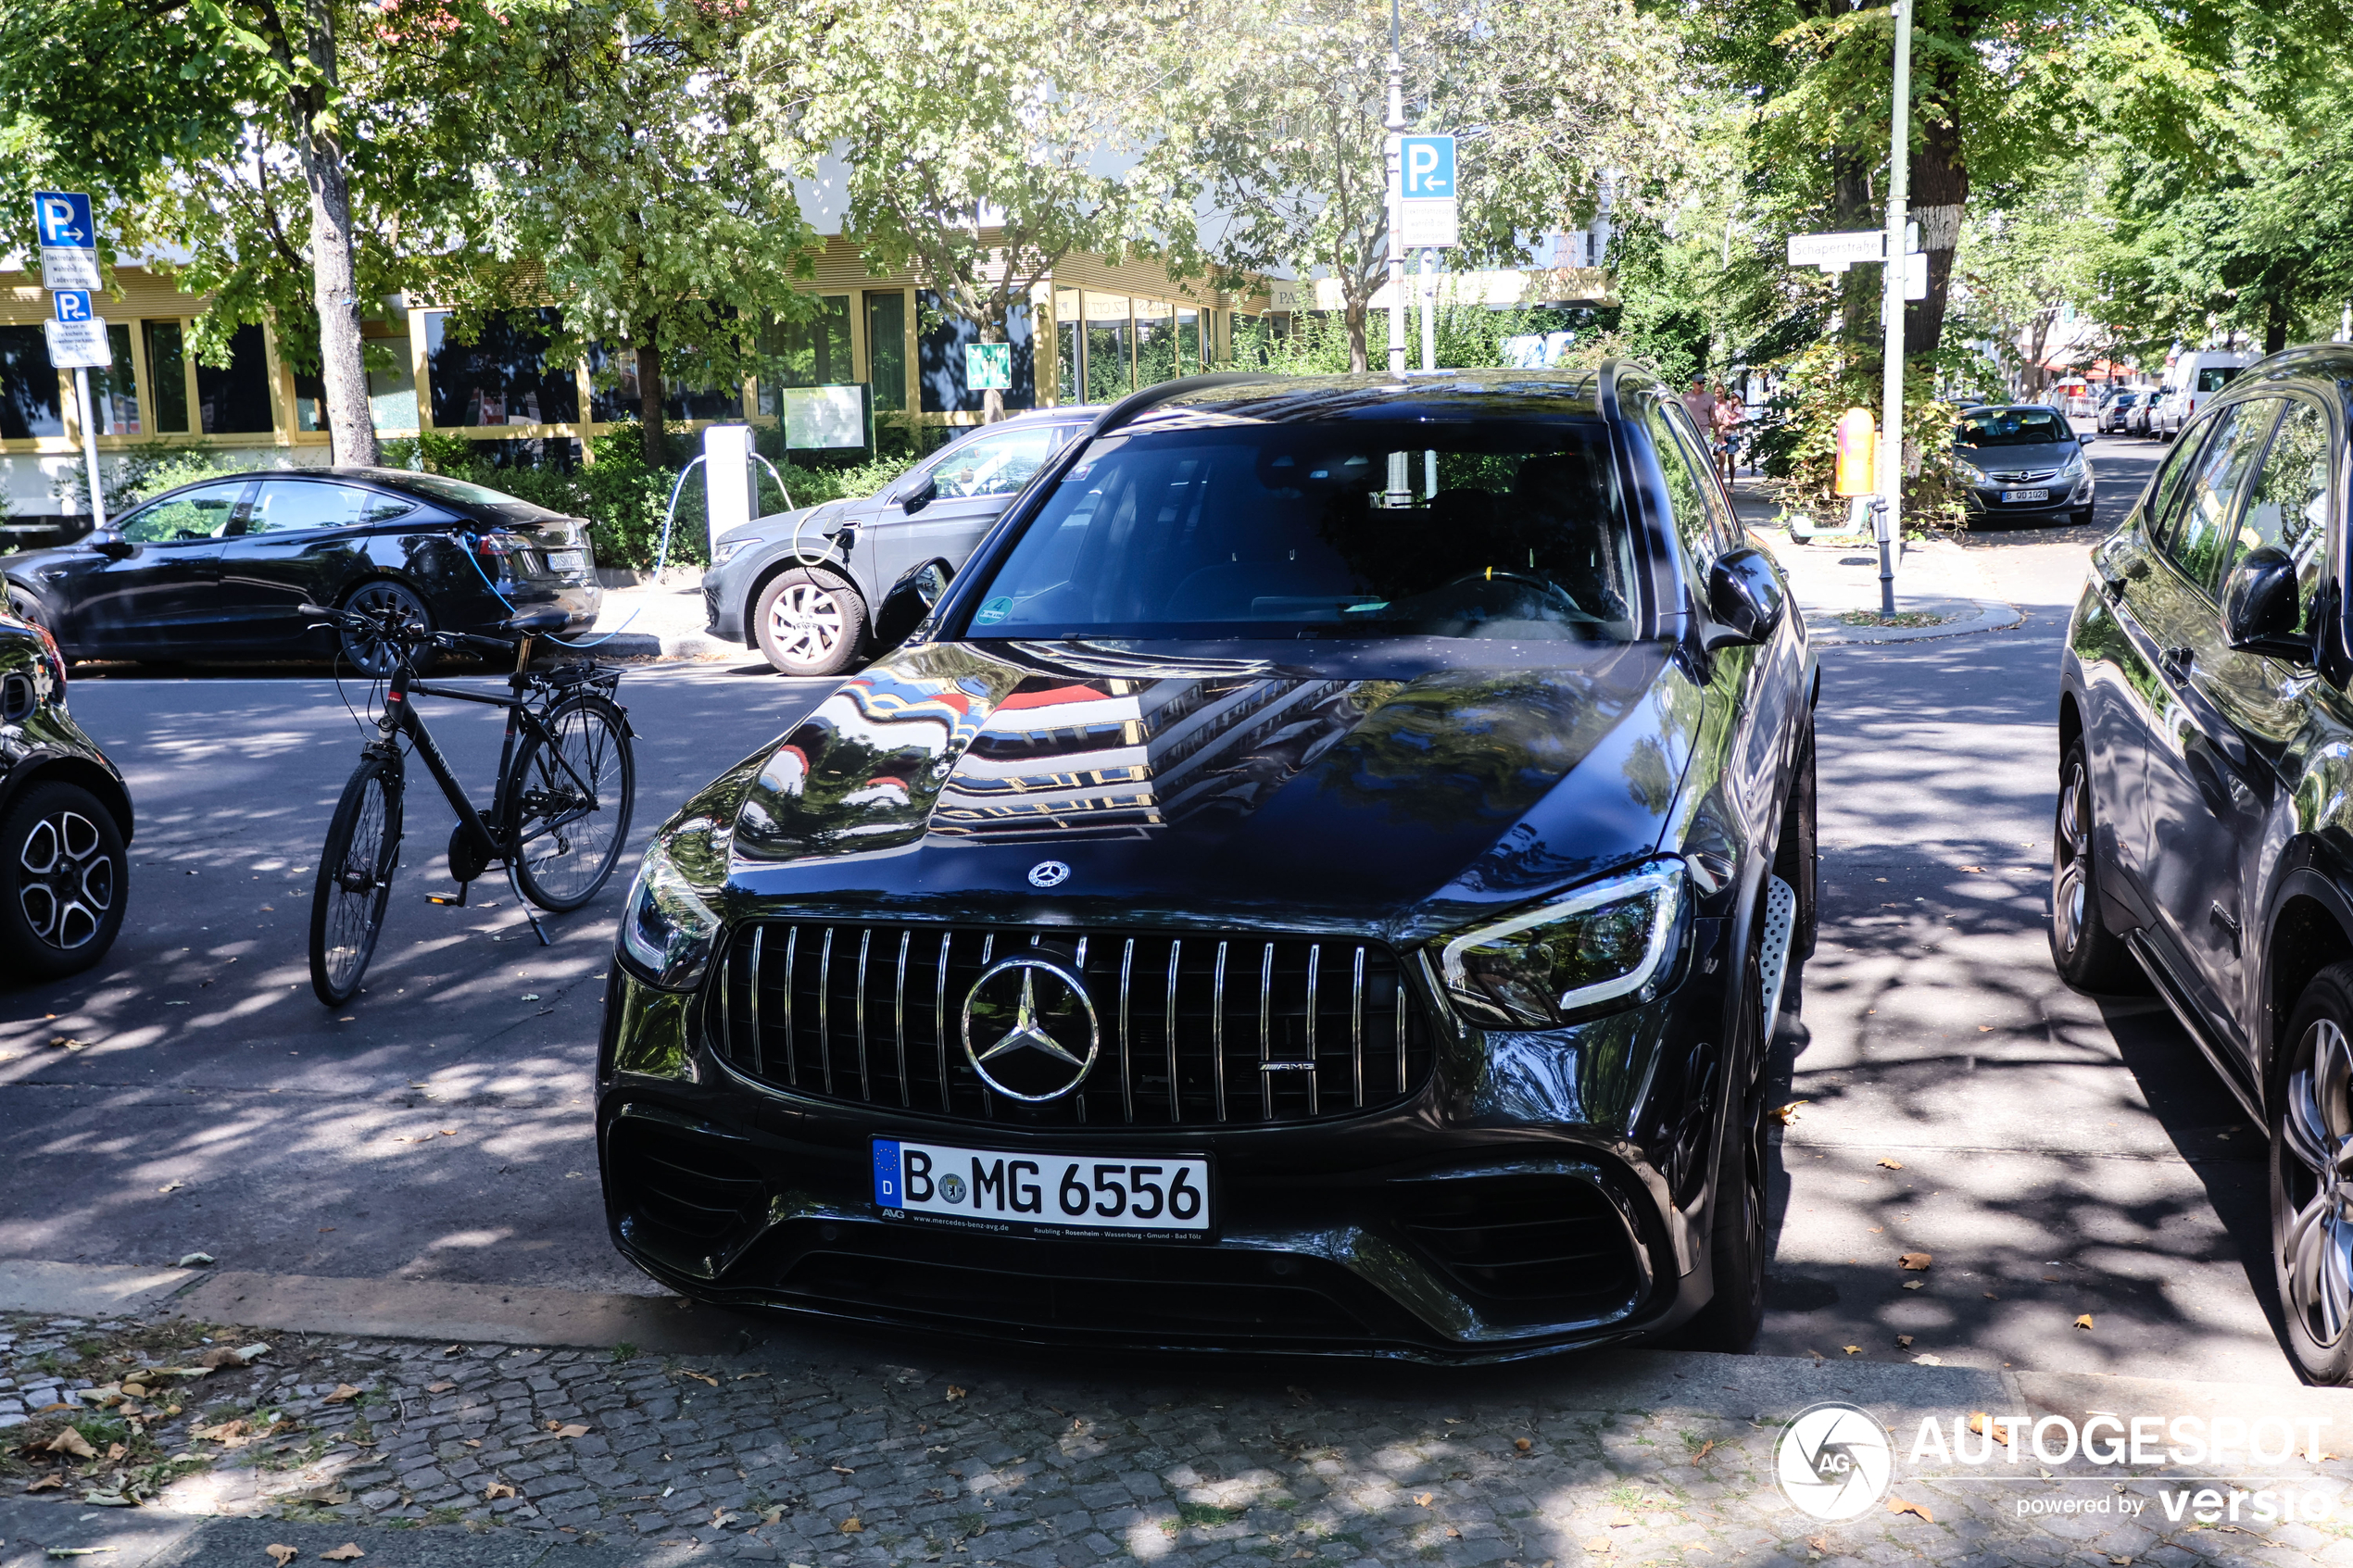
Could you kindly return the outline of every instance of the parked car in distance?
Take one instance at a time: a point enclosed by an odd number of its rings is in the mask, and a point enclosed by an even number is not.
[[[2099,433],[2121,433],[2125,430],[2127,417],[2143,397],[2143,391],[2138,388],[2123,388],[2111,393],[2101,404],[2095,418],[2095,432]]]
[[[68,712],[66,660],[46,631],[12,614],[0,613],[0,976],[22,982],[51,980],[83,971],[104,959],[120,929],[129,897],[127,847],[134,831],[132,803],[122,776]]]
[[[2183,353],[2169,366],[2149,418],[2151,434],[2163,439],[2178,434],[2198,409],[2227,386],[2255,358],[2244,352],[2199,350]]]
[[[2152,419],[2159,391],[2157,387],[2142,388],[2141,395],[2126,414],[2123,428],[2123,433],[2145,437],[2154,436]]]
[[[2096,483],[2082,443],[2065,414],[2049,406],[2015,404],[1972,408],[1964,413],[1956,425],[1954,471],[1964,489],[1969,524],[1995,521],[2045,524],[2066,519],[2082,525],[2093,520]]]
[[[824,676],[848,670],[872,653],[876,614],[887,593],[907,571],[936,559],[954,572],[1030,478],[1102,411],[1079,406],[1018,413],[995,424],[971,428],[875,495],[771,514],[732,530],[714,543],[712,564],[702,581],[709,630],[713,636],[756,647],[781,673]]]
[[[1775,1020],[1814,933],[1813,653],[1772,558],[1750,546],[1674,387],[1619,361],[1600,368],[1290,378],[1229,373],[1167,383],[1114,407],[1091,438],[1053,457],[904,645],[834,688],[772,746],[718,777],[657,832],[625,906],[597,1072],[598,1148],[615,1245],[658,1281],[694,1298],[1051,1345],[1158,1346],[1486,1361],[1646,1335],[1738,1350],[1757,1332],[1766,1261],[1766,1070]]]
[[[2154,987],[2254,1123],[2268,1129],[2272,1262],[2289,1350],[2304,1377],[2322,1385],[2353,1382],[2353,1208],[2344,1197],[2353,1157],[2353,650],[2347,623],[2345,482],[2353,347],[2333,344],[2289,350],[2255,363],[2199,408],[2119,530],[2098,546],[2061,656],[2059,795],[2054,833],[2051,947],[2062,976],[2090,992]]]
[[[47,628],[69,659],[290,659],[341,651],[361,672],[380,677],[392,670],[392,652],[371,640],[316,630],[299,608],[307,603],[361,609],[395,607],[434,630],[483,634],[518,611],[560,608],[567,632],[592,626],[601,604],[587,523],[465,480],[400,470],[357,467],[229,473],[166,491],[75,544],[0,558],[11,608]]]

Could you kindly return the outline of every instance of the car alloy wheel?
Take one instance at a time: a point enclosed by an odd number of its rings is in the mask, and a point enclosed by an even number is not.
[[[59,951],[71,951],[88,945],[101,931],[116,897],[116,869],[97,825],[80,811],[60,808],[37,819],[18,847],[17,893],[26,923],[35,937]]]
[[[834,674],[851,666],[866,641],[867,613],[864,601],[852,587],[829,574],[794,568],[769,582],[757,599],[752,618],[758,646],[774,667],[783,673],[799,676]]]
[[[812,582],[790,585],[771,607],[770,624],[778,646],[795,662],[817,663],[833,654],[844,635],[846,619],[839,602],[829,591]]]
[[[2353,1381],[2353,962],[2338,962],[2321,971],[2305,989],[2284,1036],[2289,1047],[2271,1111],[2271,1174],[2273,1261],[2289,1348],[2303,1374],[2315,1383],[2336,1385]]]
[[[2068,985],[2083,991],[2113,993],[2143,990],[2145,981],[2121,937],[2108,926],[2099,895],[2095,844],[2095,797],[2084,741],[2080,735],[2069,743],[2061,763],[2061,780],[2053,829],[2050,945],[2055,966]]]

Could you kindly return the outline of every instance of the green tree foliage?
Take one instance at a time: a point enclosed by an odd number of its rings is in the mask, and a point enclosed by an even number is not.
[[[1677,74],[1672,30],[1619,0],[1571,5],[1563,0],[1408,0],[1398,42],[1410,126],[1458,136],[1458,179],[1467,258],[1516,265],[1529,260],[1524,242],[1580,222],[1594,211],[1602,170],[1627,170],[1639,182],[1673,166],[1683,142],[1671,94]],[[1369,302],[1385,279],[1388,241],[1385,159],[1390,42],[1387,10],[1353,0],[1241,0],[1219,9],[1214,28],[1186,39],[1196,111],[1178,129],[1187,160],[1208,169],[1215,219],[1210,257],[1227,277],[1280,268],[1304,279],[1320,270],[1339,282],[1354,370],[1365,368]]]

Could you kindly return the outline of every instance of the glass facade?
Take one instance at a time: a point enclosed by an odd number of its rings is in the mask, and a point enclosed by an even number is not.
[[[1151,386],[1186,373],[1181,368],[1175,307],[1166,302],[1139,298],[1133,301],[1137,343],[1137,382],[1139,386]]]
[[[239,327],[231,338],[227,363],[217,365],[197,360],[195,387],[202,434],[272,434],[274,428],[264,332],[258,325]]]
[[[907,408],[908,372],[905,333],[907,324],[905,295],[900,290],[867,291],[865,297],[868,356],[875,409],[903,410]]]
[[[1054,293],[1058,398],[1063,405],[1081,403],[1079,367],[1080,348],[1083,333],[1079,290],[1074,288],[1055,288]]]
[[[760,413],[773,415],[781,412],[776,394],[782,388],[845,384],[855,381],[851,345],[849,298],[847,295],[818,296],[814,315],[799,321],[769,323],[759,335],[761,373],[758,379]]]
[[[1111,402],[1134,391],[1133,331],[1127,296],[1100,294],[1083,290],[1086,402],[1094,403]]]
[[[366,339],[363,349],[371,419],[379,433],[417,429],[419,422],[411,340],[405,332],[401,336]]]
[[[178,320],[151,320],[142,322],[157,431],[160,433],[185,433],[190,430],[185,354],[182,325]]]
[[[109,324],[107,330],[112,365],[91,370],[90,381],[94,420],[99,433],[107,435],[134,435],[142,433],[135,365],[132,345],[132,328],[127,324]]]
[[[945,314],[938,295],[924,290],[918,295],[924,326],[918,340],[923,413],[979,412],[985,408],[985,394],[967,385],[967,348],[983,341],[979,324]],[[1011,349],[1010,387],[1002,392],[1001,407],[1010,411],[1036,407],[1035,357],[1030,310],[1023,305],[1008,311],[1006,335]]]
[[[0,438],[23,439],[40,436],[61,436],[65,430],[60,403],[59,378],[51,360],[42,325],[0,325]]]
[[[573,366],[547,364],[545,350],[560,316],[553,307],[532,312],[511,312],[488,318],[472,343],[459,343],[451,329],[451,313],[436,311],[425,315],[426,346],[433,422],[436,427],[453,428],[576,422],[579,417],[577,382]]]

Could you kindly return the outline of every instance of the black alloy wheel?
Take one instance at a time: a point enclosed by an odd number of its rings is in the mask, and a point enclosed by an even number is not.
[[[758,596],[751,621],[761,651],[779,672],[799,677],[837,674],[856,663],[867,641],[867,610],[861,594],[833,574],[795,567],[772,579]]]
[[[349,596],[340,608],[375,621],[387,619],[431,633],[434,622],[422,598],[398,583],[380,579],[364,583]],[[346,630],[340,633],[342,655],[362,674],[374,679],[388,678],[397,667],[401,646],[388,637]],[[429,644],[418,646],[411,655],[411,666],[421,674],[430,668],[434,651]]]
[[[2057,972],[2071,987],[2087,992],[2119,993],[2141,990],[2144,979],[2123,939],[2108,927],[2098,894],[2093,791],[2086,745],[2080,734],[2070,743],[2062,761],[2053,840],[2050,947]]]
[[[402,779],[396,760],[373,756],[364,759],[347,781],[330,824],[314,884],[309,950],[314,992],[325,1006],[341,1007],[357,996],[379,936],[398,859],[401,833]]]
[[[2269,1126],[2273,1262],[2289,1349],[2301,1374],[2311,1383],[2334,1386],[2353,1382],[2353,961],[2340,961],[2321,971],[2303,991],[2284,1038],[2288,1044]]]
[[[83,971],[103,959],[120,929],[128,898],[128,861],[120,828],[114,814],[85,788],[62,781],[38,784],[25,793],[0,822],[0,971],[30,982],[55,979]]]

